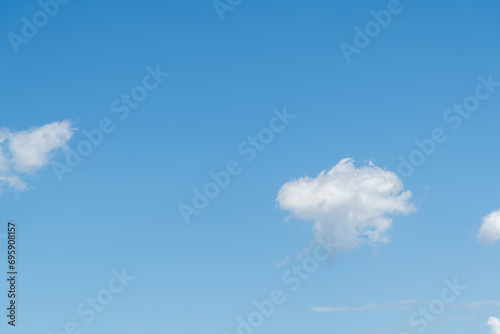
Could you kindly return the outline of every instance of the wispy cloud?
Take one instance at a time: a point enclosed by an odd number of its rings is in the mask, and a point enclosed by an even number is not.
[[[274,262],[274,264],[277,268],[281,268],[282,267],[290,261],[290,258],[288,254],[287,254],[285,258],[282,261],[278,262]]]
[[[449,323],[461,321],[470,320],[474,320],[478,318],[478,316],[474,314],[465,314],[467,315],[454,316],[450,316],[444,317],[435,321],[437,323]]]
[[[457,304],[453,305],[453,307],[460,308],[478,308],[486,306],[489,306],[500,307],[500,301],[490,300],[486,300],[488,301],[475,301],[467,303]]]
[[[398,310],[405,310],[410,308],[414,305],[420,303],[416,300],[412,300],[403,300],[395,301],[387,303],[370,303],[360,306],[355,307],[341,306],[323,306],[311,307],[312,311],[317,312],[332,312],[375,311]],[[500,307],[500,301],[490,300],[486,300],[484,301],[475,301],[467,303],[457,304],[451,306],[455,308],[460,308],[475,309],[488,306]]]
[[[409,309],[413,305],[418,302],[415,300],[399,300],[401,301],[396,301],[383,304],[375,303],[369,303],[365,305],[356,307],[344,307],[346,306],[338,307],[326,306],[312,307],[312,311],[317,312],[335,312],[358,311],[382,311],[394,309],[397,310],[405,310]]]

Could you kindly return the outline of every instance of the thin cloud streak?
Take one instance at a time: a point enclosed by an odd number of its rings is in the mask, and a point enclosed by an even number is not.
[[[401,301],[396,301],[384,304],[372,303],[357,307],[328,307],[330,306],[311,307],[312,311],[317,312],[342,312],[351,311],[349,312],[358,311],[381,311],[394,309],[399,310],[405,310],[410,308],[410,305],[416,304],[418,302],[415,300],[399,300]]]

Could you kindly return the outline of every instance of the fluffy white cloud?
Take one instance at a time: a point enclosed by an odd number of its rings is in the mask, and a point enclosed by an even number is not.
[[[20,131],[13,131],[7,128],[0,129],[0,190],[5,186],[18,191],[24,191],[28,189],[27,184],[16,174],[23,173],[32,174],[49,163],[52,156],[57,150],[66,148],[67,143],[71,138],[75,130],[69,120],[59,122],[55,122],[38,127],[34,127],[28,130]]]
[[[497,242],[500,238],[500,210],[497,210],[482,218],[482,225],[478,234],[477,237],[480,243],[484,245],[492,245]]]
[[[387,215],[398,214],[407,214],[415,210],[414,206],[408,202],[412,195],[410,191],[404,189],[403,184],[396,173],[382,169],[370,163],[359,168],[355,167],[353,159],[343,159],[338,164],[328,171],[322,171],[316,178],[304,177],[291,181],[283,185],[278,194],[277,200],[282,210],[291,211],[295,217],[314,222],[314,233],[317,239],[330,239],[339,246],[339,252],[353,249],[363,240],[367,240],[373,243],[384,243],[388,241],[386,233],[391,227],[392,219]]]
[[[36,128],[32,128],[28,130],[12,133],[8,130],[7,134],[8,142],[8,147],[12,155],[13,168],[21,172],[32,172],[44,166],[49,162],[50,154],[56,150],[65,147],[67,143],[72,136],[74,131],[71,126],[71,122],[66,120],[61,122],[55,122]]]
[[[500,334],[500,319],[494,317],[490,317],[488,320],[487,324],[490,326],[490,334]]]

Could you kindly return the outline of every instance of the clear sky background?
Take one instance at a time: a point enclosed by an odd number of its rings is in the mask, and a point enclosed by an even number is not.
[[[15,220],[19,225],[19,270],[18,333],[61,333],[68,322],[75,321],[84,333],[237,333],[238,317],[246,318],[255,308],[252,301],[268,299],[273,288],[285,291],[286,299],[255,333],[269,334],[394,333],[417,333],[407,318],[441,294],[446,278],[468,287],[426,330],[426,334],[488,334],[488,317],[500,317],[500,243],[486,248],[476,239],[483,217],[500,208],[499,150],[500,87],[455,131],[443,118],[445,111],[475,92],[479,76],[500,81],[498,1],[400,1],[402,10],[348,64],[339,46],[342,42],[353,44],[356,26],[363,28],[373,19],[369,11],[386,9],[389,1],[244,1],[220,18],[211,1],[70,1],[15,52],[7,34],[21,34],[24,16],[31,19],[41,8],[37,1],[0,2],[0,75],[0,105],[3,133],[15,133],[66,120],[71,124],[71,138],[23,171],[19,161],[1,173],[20,176],[27,186],[22,192],[4,184],[1,199],[0,221]],[[281,210],[276,198],[283,184],[304,176],[314,177],[348,157],[359,167],[369,161],[381,168],[398,173],[401,155],[407,159],[416,146],[413,140],[429,138],[434,128],[442,128],[449,138],[408,177],[400,176],[416,210],[408,215],[394,215],[388,243],[373,246],[366,242],[321,266],[292,293],[281,275],[303,259],[297,256],[314,241],[312,222],[286,218],[291,212]],[[182,203],[192,205],[193,191],[211,181],[209,172],[223,170],[231,159],[240,162],[241,172],[187,225],[177,207]],[[59,180],[50,163],[65,163],[66,152],[85,139],[82,131],[96,129],[103,118],[111,119],[114,128],[73,171]],[[250,163],[238,151],[239,145],[269,125],[274,110],[285,108],[296,116]],[[89,323],[75,311],[79,305],[99,293],[122,267],[135,278]],[[123,94],[129,94],[156,65],[169,74],[123,121],[110,105]],[[345,311],[317,312],[317,307],[349,308]],[[1,329],[8,328],[3,311]],[[2,306],[8,302],[2,291]],[[409,301],[403,308],[397,301]]]

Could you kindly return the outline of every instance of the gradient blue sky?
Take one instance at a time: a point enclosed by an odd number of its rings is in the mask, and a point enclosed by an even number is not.
[[[1,2],[0,106],[3,126],[18,131],[70,119],[78,130],[68,144],[73,148],[83,137],[80,131],[96,128],[102,118],[112,119],[117,128],[60,184],[50,165],[25,178],[31,190],[22,192],[3,189],[0,221],[15,220],[19,223],[20,270],[19,333],[60,333],[68,321],[80,322],[84,333],[236,333],[236,318],[253,311],[252,301],[268,298],[271,290],[284,287],[280,277],[313,238],[311,223],[293,219],[285,223],[286,212],[279,209],[275,198],[283,183],[305,175],[313,177],[348,157],[397,172],[400,155],[407,156],[415,149],[414,139],[428,137],[435,127],[445,128],[450,138],[404,182],[418,210],[408,216],[395,216],[389,243],[374,249],[368,244],[338,257],[333,265],[324,264],[294,293],[287,293],[287,300],[256,334],[400,333],[389,329],[408,327],[408,317],[419,305],[403,310],[332,312],[313,312],[315,306],[359,307],[371,303],[385,304],[400,300],[417,300],[420,304],[439,297],[445,279],[457,278],[468,287],[457,303],[500,299],[499,245],[484,248],[476,239],[482,217],[500,208],[499,144],[500,89],[454,132],[442,119],[444,111],[474,92],[480,75],[500,79],[498,1],[401,1],[404,10],[348,65],[338,45],[342,42],[352,43],[355,26],[363,26],[371,20],[370,11],[384,9],[388,1],[244,1],[220,21],[211,1],[73,1],[61,6],[59,13],[15,54],[7,37],[8,32],[20,33],[23,16],[30,17],[40,9],[36,1]],[[177,206],[192,199],[192,189],[209,182],[208,172],[223,169],[229,160],[244,161],[237,151],[237,145],[269,124],[273,109],[287,107],[296,117],[252,163],[242,163],[243,171],[188,225],[184,223]],[[456,334],[488,333],[487,317],[500,317],[500,306],[448,308],[438,323],[431,324],[425,333]],[[89,325],[74,313],[77,305],[107,286],[112,270],[124,268],[137,278]],[[158,65],[171,74],[122,122],[110,108],[111,102],[142,82],[147,67]],[[289,254],[290,262],[281,267],[275,266]],[[63,161],[65,153],[59,152],[52,160]]]

